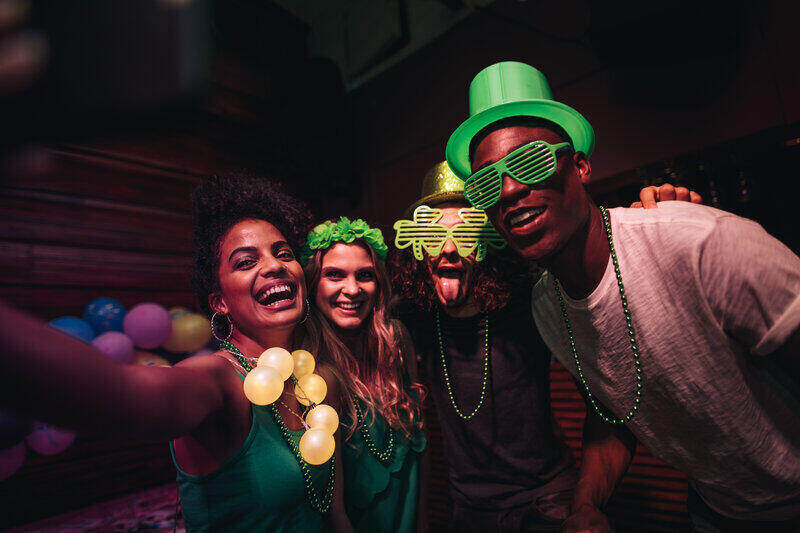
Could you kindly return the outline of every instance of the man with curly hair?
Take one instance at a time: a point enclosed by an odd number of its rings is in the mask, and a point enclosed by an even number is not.
[[[549,355],[533,324],[529,300],[532,279],[525,264],[508,251],[489,248],[479,262],[477,251],[459,250],[453,238],[445,240],[438,255],[424,250],[421,261],[408,252],[394,253],[389,266],[395,292],[404,301],[398,313],[411,332],[421,361],[421,371],[428,384],[441,423],[448,466],[448,482],[453,505],[452,530],[479,531],[557,530],[567,515],[577,477],[573,459],[552,418],[548,389],[549,377]],[[436,214],[435,224],[464,229],[463,210],[469,207],[463,196],[463,182],[454,176],[445,162],[430,170],[423,181],[423,196],[408,209],[406,220],[426,210]]]
[[[411,331],[442,427],[453,510],[452,530],[516,531],[557,530],[567,516],[577,478],[570,453],[551,414],[549,392],[550,355],[533,322],[529,300],[535,276],[525,261],[505,245],[488,222],[485,212],[471,208],[464,197],[464,184],[443,161],[431,169],[424,178],[421,198],[406,210],[405,219],[395,223],[397,247],[408,251],[394,253],[389,264],[394,289],[401,301],[397,310]],[[669,183],[657,189],[643,189],[636,207],[655,207],[655,200],[676,190]],[[676,199],[699,202],[701,198],[690,190],[678,191]],[[442,226],[449,228],[446,236]]]

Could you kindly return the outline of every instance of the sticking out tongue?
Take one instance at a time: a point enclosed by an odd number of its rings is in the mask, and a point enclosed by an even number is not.
[[[450,277],[441,277],[439,281],[441,294],[446,302],[454,302],[458,299],[461,281],[459,277],[454,278]]]

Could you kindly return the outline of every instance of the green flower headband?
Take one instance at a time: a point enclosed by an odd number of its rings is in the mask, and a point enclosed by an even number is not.
[[[357,219],[351,222],[348,218],[343,216],[336,222],[329,220],[318,225],[309,232],[307,239],[300,252],[300,263],[306,265],[316,250],[325,250],[337,242],[351,243],[357,239],[362,239],[370,246],[381,260],[386,260],[388,249],[380,229],[372,228],[362,219]]]

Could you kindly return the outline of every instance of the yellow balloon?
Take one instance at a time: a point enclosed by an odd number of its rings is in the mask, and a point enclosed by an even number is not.
[[[190,309],[182,306],[177,306],[169,309],[168,312],[173,320],[178,317],[184,315],[193,313]]]
[[[149,352],[136,350],[135,355],[133,360],[133,364],[141,365],[146,366],[163,366],[167,367],[171,366],[167,360],[157,355],[153,354]]]
[[[320,465],[328,461],[332,456],[335,450],[335,441],[333,436],[325,430],[319,429],[309,429],[302,436],[299,443],[299,449],[303,460],[312,465]]]
[[[294,391],[299,403],[306,406],[312,403],[319,404],[324,400],[327,393],[327,386],[325,380],[317,374],[308,374],[299,378]]]
[[[264,351],[258,359],[258,366],[264,366],[276,369],[284,381],[290,377],[293,371],[294,365],[291,355],[287,350],[279,347],[273,347]]]
[[[279,398],[283,391],[284,383],[279,374],[274,368],[261,366],[255,368],[248,373],[244,381],[244,392],[249,401],[256,405],[268,405],[273,403]]]
[[[320,404],[309,411],[305,420],[307,425],[313,429],[322,429],[331,434],[335,433],[339,425],[339,418],[334,408],[328,405]]]
[[[211,337],[211,325],[208,319],[199,314],[194,313],[190,313],[175,317],[172,322],[172,332],[169,338],[161,347],[172,352],[193,352],[200,349],[208,343]]]
[[[315,366],[315,360],[312,354],[305,350],[300,349],[292,352],[293,363],[294,365],[293,372],[295,377],[299,379],[301,377],[313,373]]]

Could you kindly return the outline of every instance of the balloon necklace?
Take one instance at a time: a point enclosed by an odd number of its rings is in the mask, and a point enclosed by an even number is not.
[[[334,408],[321,403],[327,394],[327,386],[323,377],[313,373],[316,364],[313,355],[304,349],[291,352],[279,347],[268,348],[258,359],[256,366],[234,345],[228,341],[222,341],[221,347],[231,353],[247,372],[243,385],[245,395],[252,404],[262,406],[270,406],[271,412],[288,446],[294,453],[300,467],[306,487],[307,496],[313,508],[324,515],[328,510],[332,499],[334,483],[334,462],[331,461],[328,481],[322,498],[318,497],[314,488],[311,472],[308,465],[322,465],[330,460],[335,450],[335,441],[333,436],[339,425],[339,418]],[[281,397],[286,379],[291,379],[295,385],[294,392],[299,403],[310,408],[305,414],[305,419],[291,410],[303,423],[306,429],[296,446],[274,403]]]

